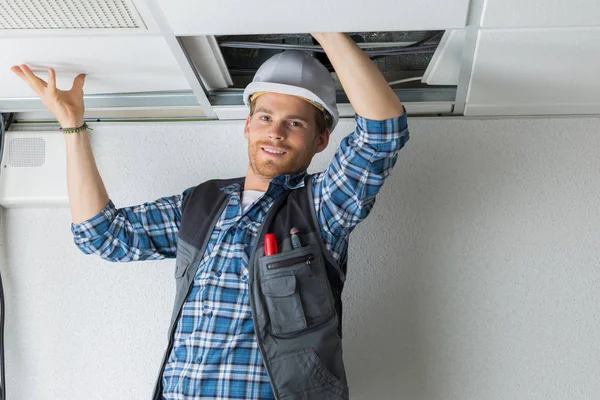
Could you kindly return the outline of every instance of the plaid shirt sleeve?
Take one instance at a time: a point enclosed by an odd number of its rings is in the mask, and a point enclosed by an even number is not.
[[[154,201],[131,207],[117,209],[111,200],[99,214],[79,224],[72,224],[71,228],[76,246],[85,254],[96,254],[109,261],[118,262],[124,262],[146,260],[156,260],[175,257],[178,234],[181,218],[181,207],[183,197],[188,193],[189,189],[181,195],[166,197]]]
[[[366,218],[374,205],[376,196],[397,160],[397,153],[409,139],[406,111],[402,116],[381,121],[369,120],[356,115],[356,130],[343,139],[327,170],[315,176],[312,183],[315,206],[324,239],[329,252],[340,262],[345,260],[348,243],[348,237],[357,224]]]

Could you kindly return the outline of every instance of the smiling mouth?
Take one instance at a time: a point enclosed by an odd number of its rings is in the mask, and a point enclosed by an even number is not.
[[[279,150],[272,148],[265,147],[261,147],[261,149],[267,153],[275,155],[283,155],[287,153],[286,151]]]

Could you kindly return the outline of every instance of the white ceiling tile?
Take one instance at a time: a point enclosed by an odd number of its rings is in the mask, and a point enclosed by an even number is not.
[[[454,0],[450,1],[436,0],[374,0],[370,1],[358,0],[282,0],[278,1],[260,0],[249,1],[223,0],[216,2],[208,2],[181,0],[158,0],[176,35],[252,34],[324,32],[341,31],[395,31],[447,29],[465,27],[469,0]]]
[[[35,93],[23,81],[10,71],[11,66],[19,64],[28,64],[42,79],[47,80],[47,67],[56,69],[58,89],[69,90],[75,77],[79,73],[87,73],[84,89],[85,94],[189,90],[189,86],[164,40],[161,36],[146,35],[145,36],[74,36],[35,38],[0,38],[0,51],[2,55],[0,59],[0,98],[17,98],[36,97]]]
[[[567,1],[561,0],[487,0],[483,21],[483,27],[489,28],[532,27],[569,27],[600,26],[600,0],[571,0]]]
[[[600,113],[600,75],[597,70],[600,63],[600,28],[580,28],[580,29],[498,30],[484,30],[480,32],[470,84],[465,115],[518,115],[541,114],[579,114]]]

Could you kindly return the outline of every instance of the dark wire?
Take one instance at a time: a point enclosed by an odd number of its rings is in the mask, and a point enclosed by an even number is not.
[[[4,295],[1,274],[0,275],[0,370],[1,368],[0,375],[0,400],[6,400],[6,392],[5,388],[6,384],[5,375],[5,363],[4,350],[5,346],[4,341],[4,330],[5,308]],[[0,113],[0,168],[2,164],[2,159],[5,140],[4,118],[2,113]]]
[[[404,54],[405,55],[412,55],[428,53],[433,53],[435,50],[435,48],[428,47],[424,48],[416,48],[410,51],[402,52],[396,52],[387,54],[383,54],[376,56],[372,56],[370,57],[372,61],[379,59],[389,56]],[[258,68],[239,68],[231,67],[229,70],[230,74],[234,76],[253,74],[257,72]],[[324,62],[323,65],[331,72],[335,71],[332,64],[328,62]]]
[[[438,46],[437,44],[426,44],[432,41],[443,35],[444,31],[440,31],[410,45],[399,47],[392,46],[393,48],[373,50],[362,50],[374,61],[388,56],[401,55],[412,55],[435,52]],[[274,43],[240,42],[226,41],[219,43],[219,47],[224,48],[237,48],[254,49],[277,50],[301,50],[318,53],[326,53],[321,47],[307,48],[301,45],[283,45]],[[256,73],[257,69],[249,68],[237,68],[233,67],[228,70],[233,75],[239,75],[252,74]],[[321,62],[331,72],[335,71],[332,65],[327,59]]]
[[[443,35],[444,31],[440,31],[428,37],[423,39],[424,40],[419,41],[407,46],[407,48],[419,47],[433,40],[434,40],[440,36]]]
[[[262,43],[232,42],[223,42],[218,45],[222,48],[233,48],[252,49],[275,50],[298,50],[325,54],[325,51],[321,48],[316,47],[312,48],[308,48],[300,45],[286,45]],[[413,44],[401,47],[372,50],[363,50],[363,52],[369,56],[399,55],[413,52],[417,48],[428,49],[434,52],[438,45],[428,45],[413,43]],[[432,40],[431,38],[426,38],[427,41]]]
[[[438,45],[429,45],[425,46],[427,43],[436,39],[440,36],[443,35],[444,31],[440,31],[430,36],[412,44],[407,46],[403,47],[404,51],[404,54],[414,54],[426,52],[421,49],[426,49],[429,51],[433,52],[437,49]],[[376,60],[392,54],[387,54],[377,54],[370,58],[373,60]]]
[[[219,47],[224,48],[264,49],[269,50],[299,50],[320,53],[325,53],[324,49],[318,45],[314,46],[295,44],[267,43],[236,41],[226,41],[219,43]],[[398,46],[394,45],[386,46],[392,48],[372,50],[362,49],[368,56],[377,56],[396,55],[410,53],[416,48],[431,49],[435,50],[437,46],[436,44],[426,45],[427,43],[432,41],[443,35],[444,31],[440,31],[412,44],[403,46]]]

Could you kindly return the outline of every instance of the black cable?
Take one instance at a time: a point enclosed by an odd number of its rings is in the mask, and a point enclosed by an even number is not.
[[[317,42],[313,37],[312,45],[278,43],[258,42],[236,41],[224,41],[218,44],[221,48],[261,49],[268,50],[299,50],[318,53],[325,53],[325,51]],[[383,49],[367,50],[374,47],[367,47],[362,50],[368,55],[375,56],[382,52],[385,53],[396,52],[403,53],[415,48],[432,46],[437,47],[437,45],[426,45],[427,43],[432,41],[443,35],[444,31],[439,31],[421,40],[408,45],[399,46],[393,43],[390,43],[387,49]],[[364,44],[367,42],[361,41],[360,44]],[[358,43],[358,42],[354,37],[353,39]],[[373,42],[373,44],[377,44],[377,42]]]
[[[425,46],[425,44],[429,42],[434,40],[440,36],[443,35],[444,31],[440,31],[430,36],[412,44],[407,46],[403,47],[403,49],[408,49],[403,54],[412,54],[421,53],[427,51],[417,51],[425,48],[433,53],[437,49],[438,45],[432,45]],[[371,57],[372,60],[376,60],[385,57],[392,54],[378,54]]]
[[[5,305],[3,287],[0,273],[0,370],[0,400],[6,400],[6,394],[5,365],[4,348],[5,350],[4,335]],[[2,159],[5,140],[5,132],[4,117],[2,113],[0,113],[0,167],[2,164]]]
[[[327,68],[329,72],[334,72],[333,66],[327,57],[324,50],[320,47],[317,41],[313,38],[312,42],[314,47],[309,47],[302,45],[250,42],[239,42],[227,41],[219,43],[219,47],[224,48],[237,48],[252,49],[275,50],[290,50],[294,49],[307,51],[316,53],[315,57]],[[443,35],[444,31],[440,31],[412,44],[400,47],[394,46],[389,46],[393,48],[373,50],[362,50],[374,61],[388,56],[401,55],[412,55],[435,52],[438,46],[437,44],[426,44]],[[259,68],[237,68],[233,65],[229,69],[230,74],[236,76],[256,73]]]
[[[406,48],[420,47],[425,44],[433,40],[442,35],[443,35],[444,31],[440,31],[428,37],[423,39],[424,40],[419,41],[407,46]]]
[[[321,48],[309,48],[299,45],[287,45],[264,43],[231,42],[224,42],[218,45],[222,48],[234,48],[264,50],[298,50],[325,54],[325,51]],[[396,55],[411,53],[417,49],[426,49],[435,50],[438,45],[425,45],[426,41],[432,40],[436,35],[421,41],[410,45],[399,47],[394,47],[385,49],[369,50],[363,50],[363,52],[369,56]]]
[[[421,49],[420,47],[409,52],[405,52],[401,53],[396,52],[384,55],[375,56],[371,57],[370,56],[371,60],[375,60],[394,55],[398,55],[402,54],[407,55],[413,55],[418,54],[431,53],[435,51],[435,48],[427,48]],[[256,73],[259,68],[240,68],[232,67],[228,69],[232,76],[242,76]],[[326,61],[321,63],[328,69],[329,72],[334,72],[334,68],[330,62]]]

